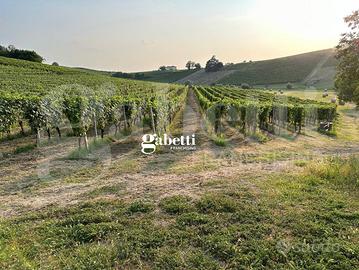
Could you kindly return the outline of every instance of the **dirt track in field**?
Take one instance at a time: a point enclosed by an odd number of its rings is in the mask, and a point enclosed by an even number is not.
[[[308,161],[332,155],[345,155],[359,153],[359,142],[332,139],[309,131],[304,135],[291,140],[279,137],[273,138],[270,142],[262,144],[248,140],[234,140],[225,147],[215,146],[204,129],[205,125],[193,92],[190,92],[183,112],[182,131],[184,135],[196,134],[198,143],[196,151],[179,151],[163,149],[155,155],[145,156],[140,153],[139,134],[103,147],[93,152],[88,159],[69,160],[67,155],[77,147],[76,138],[64,138],[59,144],[55,140],[29,152],[0,158],[0,217],[8,217],[32,211],[39,211],[51,205],[64,206],[92,199],[107,198],[124,200],[149,198],[157,200],[169,195],[184,194],[195,197],[227,185],[241,185],[260,194],[252,179],[266,179],[269,175],[278,173],[291,174],[302,171],[302,167],[294,165],[299,161]],[[22,138],[0,144],[0,150],[5,153],[16,146],[28,143],[31,138]],[[344,122],[347,126],[350,119],[344,116]],[[353,128],[351,136],[359,136]]]

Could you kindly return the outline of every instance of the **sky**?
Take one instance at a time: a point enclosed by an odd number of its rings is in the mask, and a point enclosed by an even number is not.
[[[212,55],[216,55],[221,61],[237,63],[246,60],[262,60],[334,47],[338,42],[341,34],[347,30],[343,17],[359,8],[359,0],[190,0],[38,0],[0,0],[0,45],[12,44],[19,48],[35,50],[46,59],[47,64],[57,61],[60,65],[82,67],[104,70],[132,72],[158,69],[162,65],[173,65],[183,69],[186,62],[190,60],[204,64]]]

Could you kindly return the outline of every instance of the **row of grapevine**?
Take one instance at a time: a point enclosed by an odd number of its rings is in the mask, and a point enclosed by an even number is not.
[[[40,131],[46,131],[49,137],[51,136],[51,131],[55,129],[59,137],[61,137],[61,128],[65,121],[71,125],[73,135],[78,136],[80,144],[83,137],[86,148],[88,144],[87,135],[90,128],[94,128],[96,136],[98,129],[101,133],[101,137],[103,137],[105,128],[114,125],[117,131],[122,123],[123,127],[127,129],[134,125],[142,123],[144,118],[150,118],[153,132],[163,133],[186,98],[186,88],[178,86],[156,85],[149,89],[147,84],[143,89],[126,89],[127,95],[124,91],[120,91],[113,85],[107,85],[102,87],[100,91],[81,85],[75,84],[71,85],[59,86],[52,91],[45,95],[25,95],[6,93],[0,93],[0,133],[9,133],[14,125],[19,125],[22,129],[25,122],[37,136],[37,140],[40,140]]]
[[[217,133],[222,119],[227,117],[227,121],[238,127],[244,133],[255,133],[257,128],[268,131],[273,132],[276,127],[286,128],[298,133],[302,132],[302,127],[309,124],[316,125],[321,121],[332,122],[336,119],[336,104],[320,102],[292,97],[288,97],[261,90],[246,90],[230,87],[196,87],[195,92],[201,107],[208,119],[212,122],[215,131]]]
[[[24,133],[24,127],[29,126],[34,133],[39,135],[45,132],[49,137],[54,130],[61,137],[62,125],[71,126],[73,134],[84,138],[86,145],[89,129],[96,137],[98,131],[103,138],[106,127],[115,126],[115,134],[121,127],[128,129],[135,125],[140,125],[145,119],[155,133],[163,133],[186,98],[186,88],[181,86],[153,83],[115,78],[106,73],[63,67],[59,67],[0,57],[0,135],[8,133],[18,125]]]

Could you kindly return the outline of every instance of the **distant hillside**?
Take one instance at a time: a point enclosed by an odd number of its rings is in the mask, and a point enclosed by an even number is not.
[[[196,72],[196,70],[180,70],[176,71],[152,71],[144,72],[132,73],[130,74],[134,75],[134,79],[157,82],[168,83],[173,83]]]
[[[91,73],[97,75],[102,75],[113,76],[111,75],[115,72],[108,71],[104,71],[91,69],[87,68],[79,67],[74,67],[71,69],[73,69],[86,72],[89,73]]]
[[[324,82],[325,86],[329,87],[333,86],[333,80],[335,72],[336,61],[334,57],[334,50],[330,49],[323,50],[286,57],[249,63],[244,63],[236,64],[226,68],[229,70],[236,70],[233,73],[217,81],[217,83],[224,84],[232,84],[239,85],[242,83],[247,83],[251,85],[263,85],[284,84],[288,82],[301,84],[309,86],[315,86]]]
[[[229,66],[225,66],[222,71],[206,73],[204,69],[198,70],[158,71],[141,72],[133,73],[126,73],[94,70],[85,68],[76,68],[54,67],[46,65],[38,66],[59,73],[73,73],[94,75],[108,77],[119,77],[115,74],[130,76],[126,78],[139,80],[166,83],[183,83],[190,81],[195,84],[208,85],[212,84],[235,85],[239,85],[246,83],[256,87],[261,87],[284,88],[288,82],[292,83],[295,88],[333,88],[337,61],[334,57],[335,53],[333,49],[326,49],[297,55],[267,60],[258,61],[234,64]],[[24,61],[17,62],[0,58],[3,66],[8,60],[14,65],[33,65]]]
[[[195,84],[201,84],[205,85],[211,84],[240,85],[243,83],[247,83],[253,86],[262,86],[284,88],[289,81],[296,87],[323,88],[330,88],[334,87],[334,78],[336,71],[336,60],[334,56],[335,53],[333,49],[326,49],[297,55],[267,60],[242,63],[226,66],[220,72],[206,73],[203,69],[198,71],[192,70],[186,70],[174,72],[158,71],[148,72],[144,72],[144,78],[139,78],[147,81],[164,82],[170,83],[174,82],[179,83],[184,83],[189,80]]]
[[[223,70],[215,72],[207,72],[206,73],[204,69],[201,70],[193,73],[188,76],[181,79],[176,82],[182,84],[186,82],[186,81],[190,81],[193,83],[203,85],[209,85],[215,83],[216,83],[223,78],[232,74],[237,71],[233,70]]]

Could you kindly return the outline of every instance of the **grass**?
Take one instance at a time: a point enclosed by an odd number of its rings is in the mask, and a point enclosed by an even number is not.
[[[309,172],[311,175],[315,175],[332,183],[342,186],[352,188],[359,188],[359,157],[355,156],[352,156],[346,159],[342,159],[338,157],[333,157],[318,163],[313,164],[309,166]]]
[[[297,160],[293,163],[298,167],[303,167],[307,166],[308,162],[309,161],[303,160]]]
[[[66,159],[71,160],[92,159],[97,159],[91,156],[91,154],[97,150],[109,144],[110,141],[107,139],[98,139],[91,142],[90,142],[87,149],[84,147],[78,148],[71,152],[66,158]]]
[[[128,207],[126,211],[128,214],[141,213],[147,213],[151,212],[154,208],[154,205],[151,203],[139,200],[131,203]]]
[[[359,264],[358,228],[359,216],[358,184],[353,181],[358,179],[358,157],[352,157],[348,160],[334,159],[306,169],[303,174],[290,177],[286,175],[277,175],[256,183],[260,191],[260,195],[250,189],[234,183],[229,189],[208,193],[196,198],[181,196],[169,196],[158,202],[138,200],[126,203],[118,200],[92,200],[64,208],[50,207],[40,212],[34,212],[0,221],[0,269],[136,269],[140,268],[167,269],[222,269],[224,264],[228,269],[355,269]],[[341,189],[337,189],[338,185],[349,187],[353,191],[348,193]]]
[[[0,143],[5,142],[6,142],[21,138],[28,136],[31,134],[31,131],[25,131],[25,133],[23,134],[19,131],[9,134],[3,135],[0,137]]]
[[[222,134],[218,134],[220,135],[212,135],[212,139],[215,145],[219,146],[224,147],[228,145],[228,143],[224,135]]]
[[[255,133],[250,135],[250,137],[251,139],[256,141],[260,143],[264,143],[269,141],[270,140],[266,135],[261,132],[257,132]]]
[[[33,143],[28,143],[30,144],[21,145],[16,147],[14,150],[6,152],[2,152],[0,153],[0,157],[12,157],[10,156],[15,155],[23,153],[27,153],[35,149],[36,149],[37,145]]]
[[[199,173],[205,171],[211,171],[215,170],[220,166],[219,162],[214,159],[211,157],[205,154],[203,154],[198,161],[193,162],[190,164],[184,164],[180,163],[172,165],[169,170],[170,173],[174,173],[179,175],[184,174]]]
[[[272,163],[277,161],[281,161],[293,159],[298,157],[298,153],[294,153],[290,151],[276,150],[272,150],[274,151],[257,154],[246,153],[240,158],[242,158],[244,163]]]
[[[326,102],[331,102],[332,97],[333,98],[336,98],[337,94],[333,91],[328,91],[328,97],[322,97],[323,91],[324,90],[314,90],[306,89],[300,88],[302,89],[284,90],[284,95],[297,97],[300,98],[305,99],[309,99]]]
[[[336,127],[337,138],[341,140],[354,142],[359,140],[359,127],[357,123],[359,118],[359,111],[355,106],[351,104],[348,104],[344,106],[339,106],[338,111],[340,115]]]
[[[333,129],[329,131],[323,130],[322,130],[318,128],[318,132],[324,135],[331,137],[337,137],[337,133],[335,127],[333,127]]]
[[[26,153],[31,151],[36,148],[36,144],[29,144],[21,146],[16,147],[16,148],[13,153],[15,154]]]
[[[139,160],[132,159],[134,160],[124,159],[126,160],[121,160],[113,162],[109,168],[109,170],[113,175],[117,175],[127,173],[133,173],[140,172],[142,167],[143,166]]]
[[[109,195],[114,194],[118,194],[124,189],[124,185],[122,184],[115,184],[117,185],[104,186],[93,190],[85,194],[85,197],[91,198],[95,198],[101,196]]]
[[[165,212],[169,214],[178,214],[188,212],[194,207],[191,204],[191,200],[189,197],[183,196],[177,195],[179,196],[174,196],[165,198],[161,200],[160,205],[161,209]]]
[[[71,171],[68,175],[63,178],[64,183],[83,183],[92,180],[103,172],[103,167],[99,164],[94,163],[91,167],[85,167],[79,168],[75,171]]]

